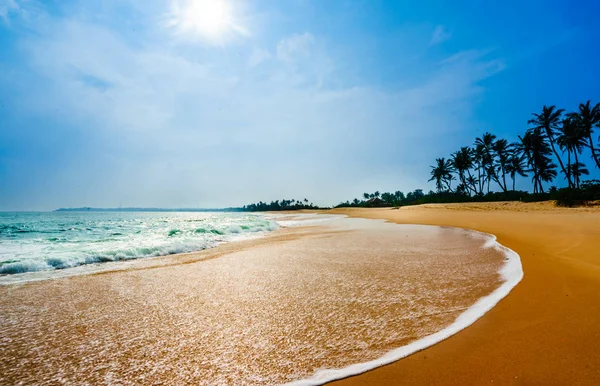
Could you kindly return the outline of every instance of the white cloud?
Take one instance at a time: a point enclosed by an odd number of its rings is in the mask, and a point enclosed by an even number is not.
[[[21,46],[35,77],[26,76],[15,82],[28,97],[21,100],[21,111],[59,120],[85,134],[101,138],[85,159],[63,167],[59,174],[47,177],[61,181],[56,191],[68,190],[85,202],[53,202],[53,206],[71,205],[114,206],[118,205],[161,206],[223,206],[299,195],[306,196],[321,204],[331,204],[372,189],[409,190],[424,186],[430,161],[443,152],[439,146],[453,146],[442,133],[455,133],[463,128],[470,113],[470,100],[482,91],[476,82],[494,73],[488,69],[497,62],[475,52],[460,54],[444,62],[422,82],[411,87],[396,90],[351,84],[345,74],[335,72],[335,59],[326,54],[317,37],[307,33],[282,38],[273,49],[280,60],[271,60],[268,50],[249,49],[237,60],[232,60],[228,50],[199,55],[174,50],[170,47],[146,42],[129,43],[116,32],[105,27],[58,19],[49,29],[51,34],[30,36]],[[328,87],[327,78],[335,78],[336,88]]]
[[[292,61],[298,59],[302,59],[310,57],[313,51],[313,48],[315,44],[315,40],[313,35],[309,33],[304,33],[302,34],[296,34],[281,40],[277,46],[277,56],[280,60],[287,61]]]
[[[272,57],[269,51],[263,49],[259,49],[257,48],[252,51],[248,60],[248,65],[251,67],[255,67],[268,60]]]
[[[7,24],[9,23],[9,15],[12,13],[18,13],[20,12],[20,8],[18,4],[17,4],[15,0],[0,0],[0,17],[6,25]]]
[[[447,31],[443,25],[439,25],[437,26],[436,26],[432,34],[432,36],[429,45],[431,46],[435,45],[440,44],[450,39],[452,35],[449,31]]]

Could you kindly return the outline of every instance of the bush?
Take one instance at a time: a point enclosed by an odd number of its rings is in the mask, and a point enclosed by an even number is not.
[[[585,181],[581,183],[580,189],[566,188],[559,189],[552,198],[556,199],[558,206],[565,206],[570,207],[578,205],[583,205],[591,201],[600,200],[600,181],[596,180],[591,180],[589,181]]]

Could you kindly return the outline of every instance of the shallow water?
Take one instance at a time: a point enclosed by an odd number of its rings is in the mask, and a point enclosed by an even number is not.
[[[220,243],[242,238],[246,236],[278,229],[278,224],[259,215],[239,213],[220,213],[110,212],[61,212],[39,213],[0,213],[0,275],[14,274],[70,268],[83,265],[127,260],[201,250],[213,247]]]
[[[99,275],[81,276],[0,288],[0,351],[1,383],[12,384],[18,380],[28,383],[54,382],[204,384],[279,384],[309,377],[319,370],[337,368],[378,358],[392,349],[409,344],[444,328],[480,299],[498,288],[503,280],[499,274],[506,258],[485,235],[452,228],[388,224],[371,220],[343,219],[323,223],[314,234],[290,241],[270,243],[196,263],[151,269],[136,269]]]

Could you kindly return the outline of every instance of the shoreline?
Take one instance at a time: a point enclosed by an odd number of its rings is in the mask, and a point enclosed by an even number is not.
[[[520,257],[516,252],[498,243],[495,235],[464,228],[451,227],[467,232],[479,234],[493,243],[488,247],[504,252],[506,262],[498,272],[503,279],[503,283],[491,293],[479,299],[456,318],[451,324],[432,334],[421,338],[404,346],[393,349],[377,359],[353,364],[344,368],[319,370],[316,374],[308,378],[290,382],[284,385],[289,386],[316,386],[335,382],[358,376],[381,367],[389,365],[435,345],[451,337],[475,323],[507,296],[519,283],[523,277],[523,272]]]
[[[164,350],[162,359],[156,358],[144,363],[144,368],[163,362],[181,369],[171,380],[200,369],[195,362],[207,360],[228,363],[229,344],[248,346],[247,354],[264,364],[283,383],[309,378],[317,369],[351,366],[368,358],[378,358],[397,347],[414,349],[414,345],[433,345],[432,337],[444,338],[448,334],[469,324],[460,319],[484,299],[498,295],[498,288],[505,286],[498,270],[506,266],[506,255],[489,244],[493,236],[473,234],[465,230],[425,226],[399,226],[379,220],[341,219],[332,229],[302,227],[251,242],[230,243],[205,253],[173,256],[127,270],[94,274],[0,288],[12,296],[2,296],[6,309],[4,335],[13,341],[6,365],[12,376],[29,374],[29,380],[41,380],[53,374],[41,375],[39,363],[46,366],[59,360],[65,370],[64,379],[70,379],[77,374],[91,381],[102,374],[103,367],[118,360],[118,379],[126,381],[130,372],[129,358],[143,359],[145,351]],[[136,341],[139,347],[120,347],[111,360],[95,351],[124,341]],[[372,341],[367,351],[348,352],[346,345]],[[219,337],[224,331],[214,323],[230,318],[233,324],[222,327],[234,337]],[[236,336],[247,333],[248,325],[257,330],[252,339],[237,340]],[[280,359],[303,372],[279,371]],[[288,338],[297,343],[272,346],[283,354],[274,355],[269,346]],[[429,248],[446,250],[443,260],[435,254],[422,254]],[[193,360],[185,365],[174,359],[173,355]],[[240,359],[225,367],[233,370],[245,361]],[[295,347],[304,347],[304,353],[296,360]],[[422,317],[396,318],[406,312]],[[77,359],[81,356],[95,359],[89,364]],[[248,318],[242,329],[230,329]],[[480,253],[469,253],[471,247],[482,248]],[[406,246],[406,253],[396,249],[399,243]],[[339,312],[337,318],[327,319],[331,312]],[[105,343],[90,347],[86,341]],[[349,340],[342,337],[349,333],[354,337]],[[218,356],[213,350],[225,350]],[[216,346],[205,343],[210,338]],[[49,325],[62,326],[50,330]],[[40,309],[52,309],[49,314]]]
[[[384,222],[449,227],[491,235],[499,245],[514,250],[519,256],[525,274],[522,281],[477,318],[453,333],[427,345],[388,360],[391,364],[375,363],[372,369],[362,367],[357,375],[344,374],[329,384],[336,385],[432,384],[436,385],[497,383],[504,384],[594,384],[600,380],[600,356],[594,348],[600,340],[600,295],[597,290],[600,280],[600,211],[595,208],[555,208],[549,203],[473,203],[469,204],[434,204],[396,209],[384,208],[338,209],[303,213],[339,214],[354,218],[378,219]],[[292,241],[316,235],[312,226],[285,228],[263,238],[229,243],[197,253],[179,254],[150,259],[131,269],[93,273],[89,276],[134,272],[191,264],[242,251],[248,251],[276,245],[283,246]],[[330,380],[321,379],[317,382],[309,382],[314,376],[290,382],[293,384],[321,384]],[[447,326],[432,335],[447,331]],[[286,213],[291,218],[299,212]],[[392,351],[405,349],[410,343]],[[426,336],[413,343],[430,338]],[[359,361],[355,366],[365,365]]]
[[[391,364],[329,384],[346,386],[363,385],[410,384],[444,385],[451,384],[469,385],[493,384],[543,384],[548,385],[579,384],[584,385],[600,383],[600,353],[596,348],[600,335],[600,212],[597,208],[557,208],[548,202],[531,204],[517,203],[432,204],[398,209],[333,209],[330,213],[346,214],[350,217],[376,218],[398,223],[449,226],[465,228],[496,235],[499,243],[517,252],[521,257],[525,277],[508,295],[474,324],[443,341]]]

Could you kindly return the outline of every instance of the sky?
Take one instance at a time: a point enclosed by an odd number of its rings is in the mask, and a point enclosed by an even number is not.
[[[308,199],[319,205],[333,205],[373,191],[435,189],[428,179],[435,157],[445,157],[487,131],[513,142],[528,129],[527,121],[546,104],[572,111],[583,101],[600,102],[600,45],[599,1],[518,1],[350,1],[125,0],[119,1],[63,0],[0,0],[0,210],[50,210],[60,207],[226,207],[284,198]],[[530,189],[529,179],[517,180],[517,189]],[[592,161],[585,156],[583,160],[592,171]]]

